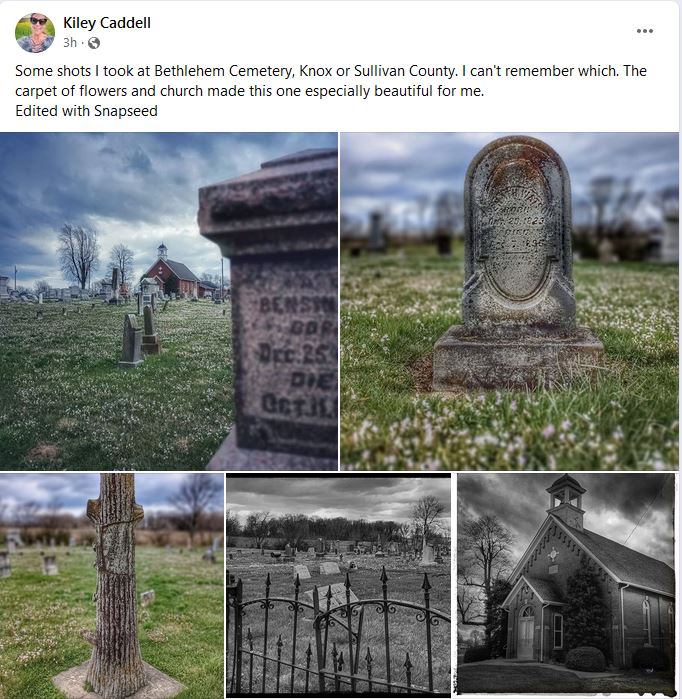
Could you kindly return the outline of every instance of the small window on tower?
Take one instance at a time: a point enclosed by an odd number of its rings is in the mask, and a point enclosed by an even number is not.
[[[563,649],[563,615],[559,614],[554,614],[554,649]]]
[[[642,604],[643,620],[643,629],[646,635],[648,644],[651,645],[650,603],[647,596]]]

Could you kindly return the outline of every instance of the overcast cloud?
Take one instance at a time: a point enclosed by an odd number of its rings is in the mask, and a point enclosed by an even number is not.
[[[571,474],[587,491],[582,497],[584,528],[623,544],[644,514],[642,520],[627,542],[626,546],[674,566],[674,531],[673,518],[674,496],[674,476],[670,474],[579,473]],[[458,474],[458,522],[486,514],[497,516],[514,534],[515,541],[512,559],[518,561],[546,517],[549,506],[549,494],[545,491],[560,475],[534,473],[530,474]],[[646,515],[647,507],[654,500]]]
[[[242,523],[250,512],[266,511],[275,516],[292,513],[326,518],[341,517],[352,519],[407,521],[411,520],[411,510],[420,498],[433,494],[444,505],[443,524],[450,530],[450,474],[443,477],[395,477],[373,476],[317,477],[228,477],[226,487],[226,507],[231,513],[239,516]]]
[[[44,506],[51,502],[59,502],[62,510],[77,516],[84,514],[88,499],[96,499],[99,495],[99,473],[0,473],[0,502],[7,504],[11,507],[21,502],[34,501]],[[169,499],[180,487],[187,474],[172,473],[135,473],[136,501],[148,512],[170,508]],[[210,508],[215,512],[223,509],[222,500],[219,496]],[[223,474],[208,474],[222,484]]]
[[[432,199],[445,190],[461,195],[467,166],[480,149],[496,138],[512,134],[500,133],[347,133],[341,135],[341,214],[366,222],[369,211],[389,206],[399,226],[406,222],[416,226],[418,219],[415,204],[418,197],[426,195]],[[633,189],[653,195],[665,188],[678,186],[678,133],[528,133],[547,143],[558,152],[565,162],[570,175],[574,206],[574,217],[579,223],[591,178],[602,175],[613,175],[620,179],[632,178]],[[645,201],[638,212],[642,221],[653,222],[659,218],[657,210],[650,201]]]
[[[167,245],[169,258],[187,264],[196,275],[220,273],[220,256],[217,246],[200,237],[196,223],[198,188],[257,170],[262,162],[308,148],[337,147],[336,133],[249,133],[245,134],[201,133],[32,133],[0,133],[0,274],[14,279],[14,264],[18,267],[17,284],[31,287],[37,279],[44,279],[57,288],[67,286],[56,259],[56,234],[66,222],[95,229],[99,233],[102,265],[93,278],[98,280],[104,273],[111,248],[121,242],[134,250],[137,278],[156,261],[156,249],[162,241]]]

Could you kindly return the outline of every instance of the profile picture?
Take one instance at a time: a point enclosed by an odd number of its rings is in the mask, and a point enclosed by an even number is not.
[[[15,37],[17,42],[21,48],[28,52],[35,53],[43,52],[51,46],[54,40],[55,32],[54,24],[47,16],[39,12],[35,12],[26,15],[20,19],[15,28]]]

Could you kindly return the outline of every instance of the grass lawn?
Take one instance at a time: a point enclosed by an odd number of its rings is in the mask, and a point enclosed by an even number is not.
[[[160,356],[147,355],[142,366],[130,371],[117,368],[121,353],[124,314],[134,312],[137,305],[111,306],[98,302],[94,309],[89,302],[34,304],[0,303],[0,378],[0,467],[6,470],[166,470],[203,469],[228,433],[234,418],[232,390],[230,312],[229,305],[172,300],[165,311],[157,312],[157,327],[164,351]],[[36,319],[37,308],[43,309],[44,318]]]
[[[500,666],[475,663],[457,667],[457,694],[476,693],[502,693],[506,694],[519,693],[576,693],[585,694],[608,693],[660,693],[670,696],[675,695],[673,673],[656,673],[649,675],[635,671],[630,671],[618,677],[602,678],[580,678],[567,672],[548,668],[516,666]]]
[[[12,576],[0,581],[0,699],[57,699],[62,696],[52,685],[51,678],[61,672],[86,661],[91,655],[90,645],[79,636],[81,629],[95,630],[95,606],[92,600],[96,581],[93,550],[78,547],[67,557],[65,547],[57,550],[58,576],[46,577],[41,574],[41,562],[38,549],[25,549],[23,555],[12,554]],[[154,588],[157,600],[149,608],[138,608],[140,647],[145,661],[183,683],[188,689],[178,696],[182,699],[220,699],[223,695],[224,664],[222,555],[217,554],[218,564],[212,565],[201,561],[201,550],[181,554],[157,548],[137,546],[137,593]]]
[[[463,279],[463,247],[459,245],[452,258],[439,258],[432,247],[407,248],[384,255],[342,256],[341,333],[341,467],[352,470],[521,470],[678,469],[678,268],[641,263],[624,263],[608,266],[586,261],[574,265],[578,323],[592,328],[604,343],[606,362],[593,380],[581,380],[553,390],[473,392],[439,396],[430,393],[430,361],[435,342],[451,325],[461,322],[460,308]]]
[[[350,572],[351,587],[360,600],[382,598],[381,566],[386,565],[389,598],[423,605],[424,568],[408,563],[399,563],[394,558],[378,559],[371,556],[344,555],[344,561],[340,563],[341,575],[319,575],[319,560],[299,554],[297,564],[307,565],[312,579],[301,581],[300,600],[309,601],[303,593],[314,588],[344,582],[349,561],[356,560],[359,570]],[[425,623],[416,621],[417,610],[396,607],[396,612],[389,614],[391,680],[405,683],[404,663],[408,651],[412,665],[412,685],[428,686]],[[294,598],[293,564],[274,564],[268,553],[262,558],[259,553],[246,549],[226,564],[231,574],[243,579],[244,601],[265,597],[265,579],[269,572],[271,579],[270,597]],[[372,677],[381,679],[386,677],[383,615],[376,613],[376,605],[366,605],[365,610],[360,653],[359,674],[367,674],[367,648],[372,656]],[[434,689],[449,695],[451,676],[450,651],[450,624],[442,621],[432,627]],[[282,640],[282,658],[290,662],[292,657],[293,614],[286,603],[279,602],[269,611],[268,656],[277,658],[277,643],[280,633]],[[448,564],[428,567],[428,577],[430,584],[430,607],[450,616],[450,577]],[[296,664],[306,666],[306,651],[310,642],[312,653],[311,668],[317,668],[312,610],[299,615],[297,634]],[[250,627],[255,651],[263,652],[263,633],[264,611],[258,603],[247,607],[244,619],[244,646],[248,647],[246,632]],[[343,651],[346,672],[348,668],[348,646],[347,631],[339,626],[329,629],[328,654],[330,667],[332,643],[336,643],[339,652]],[[266,692],[276,689],[276,663],[267,663]],[[253,690],[261,690],[262,666],[260,659],[254,660]],[[296,671],[294,678],[294,691],[303,692],[305,688],[305,671]],[[281,667],[281,686],[290,689],[290,668]],[[318,685],[317,677],[311,673],[309,687],[313,696]],[[248,655],[244,654],[245,678],[248,687]],[[367,682],[358,684],[358,691],[367,692]],[[357,631],[358,617],[353,617],[353,629]],[[385,691],[385,687],[374,685],[373,691]],[[341,691],[350,692],[350,687],[341,685]],[[228,642],[232,648],[233,637]],[[329,557],[323,560],[337,560]]]

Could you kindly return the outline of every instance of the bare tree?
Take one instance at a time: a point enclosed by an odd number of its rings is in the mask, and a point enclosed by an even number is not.
[[[278,526],[283,538],[297,549],[307,534],[308,529],[307,524],[307,519],[305,515],[297,514],[288,514],[279,518],[278,522]]]
[[[49,291],[50,287],[48,282],[44,280],[37,280],[34,285],[34,290],[35,294],[46,293]]]
[[[40,504],[34,501],[26,501],[15,505],[14,512],[14,518],[17,523],[18,524],[25,527],[30,526],[35,526],[38,522],[38,515],[40,511]]]
[[[112,248],[110,255],[110,260],[107,267],[107,276],[110,278],[114,267],[118,267],[120,271],[120,281],[121,285],[125,284],[129,285],[133,278],[134,262],[134,254],[132,250],[120,242]]]
[[[66,277],[75,281],[80,285],[81,289],[85,289],[86,284],[92,273],[99,265],[99,248],[97,233],[93,230],[65,223],[58,235],[58,257],[62,271]]]
[[[194,536],[201,524],[207,509],[222,496],[223,488],[220,480],[207,473],[196,473],[186,477],[177,493],[169,499],[179,512],[178,524],[189,533],[190,545],[193,545]]]
[[[61,512],[63,505],[61,501],[56,497],[52,497],[45,508],[42,518],[42,525],[48,529],[54,530],[62,526],[62,521]]]
[[[412,518],[416,526],[425,540],[428,540],[438,527],[440,518],[446,507],[434,496],[429,495],[421,498],[413,508],[412,513]]]
[[[594,232],[596,240],[600,242],[623,227],[632,219],[635,210],[643,198],[643,192],[632,190],[632,180],[628,178],[619,181],[615,176],[607,175],[593,178],[589,184],[589,195],[591,203],[594,208]]]
[[[230,512],[231,511],[227,509],[225,519],[225,532],[226,540],[225,545],[229,547],[229,541],[231,536],[238,536],[241,530],[241,529],[238,517]]]
[[[497,584],[505,581],[511,569],[510,554],[513,535],[495,516],[484,515],[476,519],[463,522],[458,529],[458,553],[457,557],[458,591],[457,604],[460,623],[484,627],[486,640],[489,646],[495,608],[495,591]]]
[[[259,549],[270,532],[271,520],[269,512],[256,512],[248,515],[244,531],[245,535],[254,538],[256,547]]]

